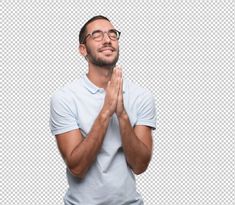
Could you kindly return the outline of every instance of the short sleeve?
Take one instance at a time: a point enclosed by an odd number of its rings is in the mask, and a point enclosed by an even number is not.
[[[157,129],[156,128],[156,115],[155,100],[152,94],[148,91],[146,91],[143,95],[139,96],[138,100],[137,111],[137,118],[136,125],[144,125],[152,127],[153,130]]]
[[[50,106],[50,117],[49,121],[51,132],[54,135],[61,134],[79,128],[73,109],[73,104],[71,99],[67,96],[61,92],[58,92],[51,97]]]

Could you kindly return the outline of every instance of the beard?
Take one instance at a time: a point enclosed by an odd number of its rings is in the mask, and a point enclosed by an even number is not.
[[[116,64],[119,58],[119,51],[118,47],[115,51],[112,52],[116,52],[116,56],[112,59],[110,60],[97,56],[92,49],[91,49],[87,46],[86,45],[87,50],[87,54],[86,58],[93,64],[100,67],[111,68],[115,67]]]

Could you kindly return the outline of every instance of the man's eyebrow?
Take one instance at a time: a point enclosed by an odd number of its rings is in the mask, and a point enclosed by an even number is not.
[[[99,31],[104,32],[106,32],[116,30],[115,28],[110,28],[112,29],[108,29],[107,31],[100,30],[102,29],[97,29],[90,32],[91,33]]]
[[[98,29],[94,30],[91,32],[91,33],[99,31],[100,31],[104,32],[102,30]]]

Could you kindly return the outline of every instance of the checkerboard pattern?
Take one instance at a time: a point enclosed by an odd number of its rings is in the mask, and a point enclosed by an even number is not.
[[[154,142],[153,156],[148,170],[143,174],[136,177],[138,189],[142,196],[146,205],[235,205],[235,45],[235,2],[231,0],[202,0],[198,1],[182,0],[137,1],[131,0],[102,1],[96,0],[89,1],[61,0],[2,0],[1,5],[1,55],[2,75],[1,116],[2,120],[1,159],[1,205],[62,205],[64,195],[68,186],[65,173],[65,165],[58,151],[55,140],[49,129],[49,105],[50,97],[56,89],[79,77],[87,71],[87,64],[78,51],[78,36],[80,28],[91,17],[101,14],[110,18],[116,28],[122,32],[120,40],[120,58],[119,63],[123,68],[125,77],[150,90],[156,98],[157,122],[157,129],[153,132]]]

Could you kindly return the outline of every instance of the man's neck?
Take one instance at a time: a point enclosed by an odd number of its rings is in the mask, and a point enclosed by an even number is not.
[[[87,76],[91,82],[95,84],[98,87],[106,89],[108,82],[111,78],[113,70],[113,68],[109,67],[111,68],[104,67],[100,67],[93,65],[89,65],[88,73]]]

